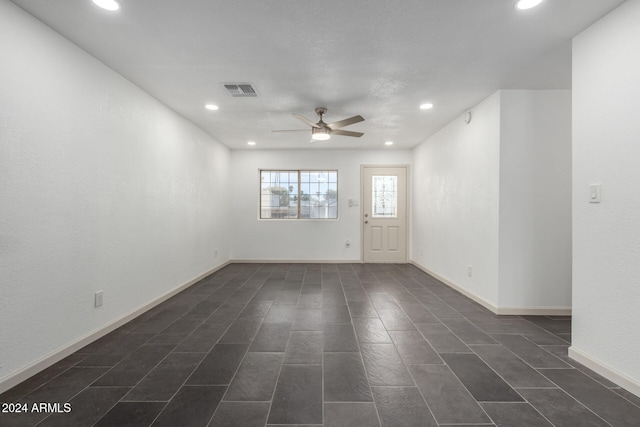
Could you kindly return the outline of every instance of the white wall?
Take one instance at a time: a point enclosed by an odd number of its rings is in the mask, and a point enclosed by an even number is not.
[[[499,305],[501,309],[527,307],[567,309],[571,308],[571,90],[502,90],[501,95],[500,195],[500,215]]]
[[[640,178],[640,78],[640,26],[640,1],[628,1],[576,37],[573,46],[573,267],[573,344],[570,353],[595,369],[608,370],[611,377],[618,375],[618,381],[640,396],[640,309],[640,193],[637,188]],[[602,204],[588,204],[588,185],[602,183]]]
[[[412,223],[412,258],[415,263],[440,277],[498,313],[538,313],[542,310],[564,313],[571,305],[571,104],[570,91],[532,91],[502,90],[472,109],[472,120],[468,125],[460,117],[413,150],[414,173]],[[467,266],[472,266],[472,276],[468,275]]]
[[[498,260],[500,113],[500,93],[498,92],[474,108],[471,122],[467,126],[461,117],[447,126],[413,150],[412,260],[421,266],[468,291],[494,306],[498,306]],[[473,276],[468,278],[467,265],[473,266]]]
[[[67,346],[219,265],[229,258],[227,233],[229,191],[229,150],[13,4],[5,1],[0,2],[0,177],[0,383],[35,362]],[[104,290],[104,306],[94,309],[94,291]],[[214,259],[214,248],[220,249],[218,259]]]
[[[369,151],[339,150],[243,150],[231,152],[231,191],[233,195],[231,202],[231,259],[238,260],[350,261],[359,262],[361,257],[360,206],[348,207],[348,200],[352,199],[360,204],[360,164],[411,164],[411,153],[407,150],[373,150]],[[317,169],[338,170],[338,220],[259,220],[259,169]],[[345,242],[349,238],[352,247],[346,249]]]

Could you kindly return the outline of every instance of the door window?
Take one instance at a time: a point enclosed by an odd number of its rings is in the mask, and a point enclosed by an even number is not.
[[[397,176],[386,176],[374,175],[372,178],[372,218],[397,218],[398,190],[398,183]]]

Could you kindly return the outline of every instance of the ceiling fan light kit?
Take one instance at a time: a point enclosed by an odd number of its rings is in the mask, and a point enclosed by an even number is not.
[[[320,128],[312,128],[312,137],[311,137],[313,140],[322,141],[330,139],[330,134],[328,129],[319,127]]]

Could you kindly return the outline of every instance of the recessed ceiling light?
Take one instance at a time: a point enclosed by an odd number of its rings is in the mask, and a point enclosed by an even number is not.
[[[115,11],[120,9],[120,4],[115,0],[93,0],[93,3],[102,8],[109,11]]]
[[[253,141],[250,141],[246,143],[251,146],[255,146],[256,144],[257,143]]]
[[[385,141],[385,145],[389,146],[395,144],[391,141],[387,141],[386,143]]]
[[[209,110],[214,111],[218,110],[220,108],[216,105],[212,104],[207,104],[206,103],[205,108]]]
[[[420,109],[425,110],[433,108],[434,105],[431,103],[426,103],[421,105],[420,104]]]
[[[543,0],[518,0],[516,3],[515,7],[518,9],[523,10],[529,9],[535,7],[540,4]]]

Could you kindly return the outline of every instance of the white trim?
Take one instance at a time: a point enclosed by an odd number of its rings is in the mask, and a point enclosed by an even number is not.
[[[571,307],[497,307],[492,303],[478,296],[472,292],[458,285],[449,279],[440,275],[421,265],[414,260],[411,260],[410,263],[423,271],[439,280],[445,284],[481,305],[497,315],[551,315],[560,316],[571,315],[572,311]]]
[[[493,304],[486,300],[463,288],[456,284],[452,281],[445,277],[440,275],[425,267],[413,260],[411,260],[410,263],[428,274],[439,280],[448,286],[461,293],[465,296],[471,299],[491,311],[495,314],[497,314],[497,308]]]
[[[574,345],[568,348],[568,356],[572,359],[578,362],[632,393],[640,398],[640,381],[630,377],[622,372],[595,358],[578,349]]]
[[[269,264],[273,263],[294,264],[361,264],[362,261],[358,259],[348,260],[328,260],[308,259],[310,260],[302,259],[234,259],[229,262],[234,263],[262,263]]]
[[[571,316],[572,312],[572,307],[498,307],[495,314],[502,315],[522,315],[545,316]]]
[[[4,392],[26,380],[34,375],[51,366],[89,344],[104,336],[120,327],[199,281],[204,278],[230,264],[233,261],[227,261],[203,273],[171,290],[152,301],[139,307],[128,314],[124,315],[85,335],[70,344],[60,348],[47,355],[42,357],[25,367],[7,376],[0,381],[0,393]]]

